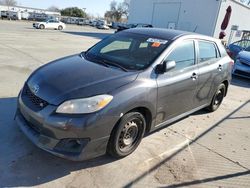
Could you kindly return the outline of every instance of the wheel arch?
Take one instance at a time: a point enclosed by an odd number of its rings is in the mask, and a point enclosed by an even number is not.
[[[145,133],[148,133],[150,131],[152,123],[152,112],[148,109],[150,108],[144,107],[140,106],[142,107],[136,107],[132,109],[125,113],[126,114],[130,112],[137,112],[141,113],[144,117],[146,121],[146,128]]]
[[[227,94],[229,85],[229,81],[228,80],[224,80],[222,83],[224,84],[226,88],[225,95],[226,97]]]

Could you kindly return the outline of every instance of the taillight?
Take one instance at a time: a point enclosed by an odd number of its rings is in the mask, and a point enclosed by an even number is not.
[[[231,71],[233,71],[234,64],[234,60],[231,60],[229,64],[230,64]]]
[[[230,64],[233,68],[234,64],[234,61],[232,60],[231,59]]]

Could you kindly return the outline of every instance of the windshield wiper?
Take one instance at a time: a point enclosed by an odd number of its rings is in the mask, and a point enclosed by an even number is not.
[[[97,58],[96,56],[94,57],[89,58],[86,53],[87,52],[83,52],[79,55],[83,58],[85,58],[95,63],[101,64],[102,65],[106,67],[110,67],[108,64],[101,59]]]
[[[109,67],[112,66],[117,67],[126,72],[129,72],[127,71],[129,70],[124,67],[114,62],[109,61],[101,58],[99,58],[96,56],[89,58],[87,55],[87,53],[83,52],[80,54],[82,58],[84,57],[91,60],[96,63],[104,65],[105,67]]]
[[[104,59],[101,60],[105,63],[105,64],[117,67],[126,72],[128,72],[128,69],[127,69],[119,64],[118,64],[114,62],[109,61]]]

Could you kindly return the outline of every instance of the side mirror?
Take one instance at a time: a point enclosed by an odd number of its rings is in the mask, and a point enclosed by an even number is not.
[[[164,61],[166,65],[165,68],[166,66],[165,70],[167,71],[172,69],[176,67],[176,62],[174,61],[168,61],[166,62]]]
[[[176,67],[176,62],[174,61],[165,61],[161,64],[157,65],[156,70],[156,72],[162,74]]]

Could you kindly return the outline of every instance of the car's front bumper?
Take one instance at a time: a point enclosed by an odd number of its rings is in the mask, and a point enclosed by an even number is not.
[[[108,142],[110,134],[119,117],[115,117],[111,116],[105,117],[98,116],[97,114],[91,114],[79,116],[71,116],[56,114],[54,113],[55,107],[53,106],[47,106],[44,110],[37,112],[33,111],[25,105],[20,97],[19,97],[17,110],[15,119],[20,128],[23,132],[34,144],[40,148],[60,157],[76,161],[80,161],[100,156],[106,153],[106,149]]]
[[[33,27],[36,28],[38,27],[38,24],[34,23],[33,22]]]

